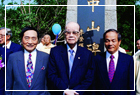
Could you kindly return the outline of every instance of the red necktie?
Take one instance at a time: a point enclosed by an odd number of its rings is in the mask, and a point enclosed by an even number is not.
[[[109,73],[108,74],[110,82],[111,84],[114,74],[115,70],[114,61],[113,60],[114,56],[112,54],[110,57],[111,59],[109,65]]]

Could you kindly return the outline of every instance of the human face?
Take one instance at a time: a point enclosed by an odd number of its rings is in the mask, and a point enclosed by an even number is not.
[[[136,43],[137,48],[139,51],[140,47],[140,41],[139,39]]]
[[[0,44],[5,44],[5,29],[1,29],[3,30],[0,30]]]
[[[107,33],[106,32],[105,39],[105,46],[107,50],[110,54],[114,54],[119,48],[121,41],[122,40],[118,41],[118,36],[116,32],[111,31]]]
[[[47,46],[49,44],[51,40],[49,35],[45,35],[44,37],[44,41]]]
[[[29,52],[32,52],[36,47],[38,43],[37,32],[33,30],[27,30],[24,34],[22,40],[23,47]]]
[[[67,24],[66,27],[65,31],[66,41],[69,46],[73,48],[76,44],[80,36],[79,28],[80,28],[78,24],[73,22],[71,22]]]

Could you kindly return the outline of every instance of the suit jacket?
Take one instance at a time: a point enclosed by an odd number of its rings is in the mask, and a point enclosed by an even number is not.
[[[5,67],[4,67],[0,69],[0,95],[5,95]],[[0,56],[2,56],[2,63],[3,61],[5,65],[5,48],[0,47]],[[9,54],[13,53],[8,49],[6,50],[7,51],[6,58],[7,61]]]
[[[14,53],[15,52],[23,50],[23,47],[20,45],[13,42],[11,42],[11,45],[9,49]]]
[[[136,89],[136,95],[140,95],[140,51],[136,53],[134,57],[135,61],[135,75]]]
[[[49,83],[48,87],[52,90],[66,90],[67,88],[77,90],[87,90],[89,86],[92,82],[94,77],[94,67],[92,59],[92,55],[93,56],[91,52],[85,48],[77,46],[77,51],[75,56],[71,73],[71,77],[69,79],[69,67],[68,58],[67,49],[66,45],[61,45],[63,46],[58,46],[51,49],[51,51],[48,66],[48,79]],[[63,92],[54,92],[54,95],[63,95]],[[81,95],[85,92],[79,92],[80,94]]]
[[[130,56],[126,54],[119,52],[117,65],[114,75],[112,82],[113,83],[110,83],[108,75],[106,59],[106,53],[105,52],[98,55],[93,59],[95,59],[96,69],[95,82],[96,90],[134,90],[134,65],[133,58]],[[133,91],[109,91],[111,92],[107,91],[101,91],[99,92],[100,91],[96,92],[96,95],[135,95],[135,92]]]
[[[47,89],[46,86],[46,79],[47,67],[48,59],[49,55],[45,53],[41,52],[37,50],[36,62],[35,69],[33,76],[33,80],[32,81],[30,89],[27,84],[26,77],[24,62],[24,52],[22,51],[17,52],[10,55],[8,61],[8,63],[6,71],[6,89],[9,90],[43,90]],[[23,92],[17,91],[18,92],[14,92],[16,91],[10,92],[9,91],[5,93],[8,95],[12,93],[14,95],[27,95],[25,94],[32,95],[45,95],[46,92],[38,92],[40,91],[32,92],[29,91],[28,93],[27,91]]]

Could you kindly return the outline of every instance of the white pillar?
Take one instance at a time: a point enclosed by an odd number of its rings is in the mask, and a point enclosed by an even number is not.
[[[116,6],[106,6],[105,9],[105,31],[110,28],[118,29],[117,28],[117,19]],[[77,6],[67,6],[66,22],[66,23],[72,21],[77,22]],[[116,5],[116,2],[118,1],[114,0],[105,0],[105,5]],[[68,0],[67,5],[77,5],[78,1],[79,0]]]
[[[71,22],[69,21],[77,22],[77,6],[67,6],[67,10],[66,19],[66,23]],[[68,0],[67,3],[67,5],[77,5],[77,2],[79,1],[75,0]]]
[[[117,19],[116,6],[106,6],[105,9],[105,31],[111,28],[118,30],[117,29]],[[105,3],[105,5],[116,5],[116,2],[118,1],[114,0],[106,0]]]

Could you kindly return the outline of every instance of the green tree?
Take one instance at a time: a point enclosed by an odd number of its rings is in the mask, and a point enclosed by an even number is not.
[[[40,37],[45,33],[46,33],[50,34],[52,39],[55,39],[55,35],[53,35],[53,33],[51,29],[54,23],[57,23],[61,25],[62,29],[63,30],[65,26],[66,15],[66,11],[67,7],[61,6],[21,6],[12,8],[6,10],[6,17],[7,21],[6,22],[6,26],[12,29],[13,31],[13,35],[15,37],[11,40],[17,43],[20,43],[20,39],[19,34],[24,27],[27,26],[31,26],[37,28],[37,29],[40,33],[41,34]],[[45,0],[47,1],[42,3],[44,4],[48,4],[48,2],[52,2],[49,4],[54,4],[52,5],[59,3],[54,2],[57,0]],[[66,0],[65,0],[64,0],[60,3],[62,4],[63,1],[63,3],[64,5],[64,1],[66,2]],[[38,0],[35,2],[39,1],[41,0]],[[58,1],[60,2],[62,0]],[[28,4],[30,4],[29,2]]]
[[[133,51],[134,47],[134,7],[132,6],[118,6],[117,9],[117,17],[118,25],[117,23],[118,27],[118,30],[122,36],[122,42],[121,47],[122,47],[127,50]],[[136,1],[139,1],[137,0],[117,0],[117,5],[135,5]]]
[[[1,18],[0,23],[0,27],[4,27],[5,25],[5,19],[4,21],[5,17],[5,12],[4,7],[5,9],[4,5],[1,5],[0,8],[0,20]]]
[[[140,39],[140,5],[136,5],[135,14],[135,38],[136,40]]]

